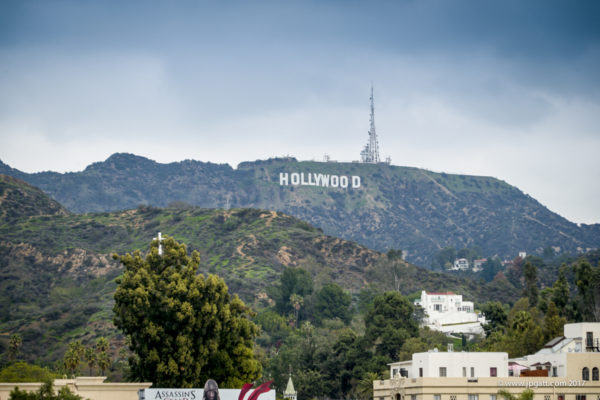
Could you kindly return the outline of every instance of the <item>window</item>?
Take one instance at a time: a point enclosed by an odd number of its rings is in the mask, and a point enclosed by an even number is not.
[[[551,396],[549,395],[544,395],[544,400],[551,400]]]
[[[469,394],[468,396],[468,400],[478,400],[478,395],[476,394]]]
[[[490,400],[497,400],[497,398],[496,394],[490,394],[489,399]]]
[[[419,368],[419,377],[423,377],[423,368]]]
[[[553,377],[557,377],[558,376],[557,372],[557,368],[558,367],[554,366],[552,368],[552,375]]]
[[[466,367],[463,367],[462,370],[462,376],[465,377],[467,376],[467,372]]]
[[[439,376],[442,377],[446,377],[446,367],[440,367],[439,370]]]
[[[495,367],[490,367],[490,377],[497,377],[497,368]]]
[[[439,312],[440,310],[441,312],[441,304],[434,304],[434,310]]]
[[[594,367],[592,370],[592,380],[594,381],[598,381],[599,379],[599,371],[598,367]]]
[[[433,396],[433,400],[441,400],[441,395],[437,394]]]
[[[557,396],[557,400],[565,400],[565,395],[563,394],[558,394]]]
[[[586,395],[577,394],[576,396],[576,400],[586,400]]]
[[[586,347],[593,347],[593,332],[586,332]]]
[[[582,371],[582,380],[587,381],[589,381],[589,369],[586,367],[584,367]]]
[[[470,370],[470,377],[474,377],[475,375],[474,367],[471,367]]]
[[[417,398],[417,396],[415,395],[411,395],[411,400],[416,400]]]
[[[457,400],[457,396],[455,395],[450,395],[450,400]]]

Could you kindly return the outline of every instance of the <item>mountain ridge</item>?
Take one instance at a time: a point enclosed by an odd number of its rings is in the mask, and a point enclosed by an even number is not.
[[[371,164],[300,161],[290,157],[241,162],[235,169],[227,164],[217,164],[191,160],[162,164],[128,153],[116,153],[104,161],[91,164],[82,171],[64,174],[49,172],[26,174],[0,163],[0,172],[15,176],[39,187],[73,212],[98,212],[133,208],[141,204],[163,207],[176,201],[209,208],[244,207],[270,209],[293,215],[323,229],[325,233],[362,243],[371,248],[383,251],[393,248],[403,249],[409,261],[428,266],[436,252],[445,247],[479,247],[484,256],[498,255],[503,258],[514,258],[519,251],[538,252],[551,245],[571,253],[600,247],[600,224],[579,226],[552,212],[530,196],[505,182],[492,177],[439,173],[412,167],[401,167],[383,164]],[[279,173],[306,173],[361,177],[361,188],[344,188],[280,185]]]

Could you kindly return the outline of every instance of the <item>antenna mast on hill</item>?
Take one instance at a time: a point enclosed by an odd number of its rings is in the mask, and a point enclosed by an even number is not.
[[[375,127],[374,106],[373,86],[371,85],[370,107],[371,107],[370,119],[369,140],[367,144],[361,152],[361,158],[363,163],[380,163],[378,140]]]

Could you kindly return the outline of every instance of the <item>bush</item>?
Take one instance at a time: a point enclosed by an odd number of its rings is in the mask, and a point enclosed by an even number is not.
[[[30,382],[43,382],[58,377],[46,368],[35,365],[32,365],[25,362],[17,362],[0,371],[0,382],[8,382],[12,383],[17,382],[21,383]]]

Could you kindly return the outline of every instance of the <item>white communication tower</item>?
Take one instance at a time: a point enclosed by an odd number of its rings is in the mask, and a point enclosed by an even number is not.
[[[371,86],[370,107],[371,107],[370,118],[369,140],[367,144],[361,152],[361,158],[363,163],[373,163],[375,164],[380,162],[378,140],[375,127],[374,106],[373,86]]]

